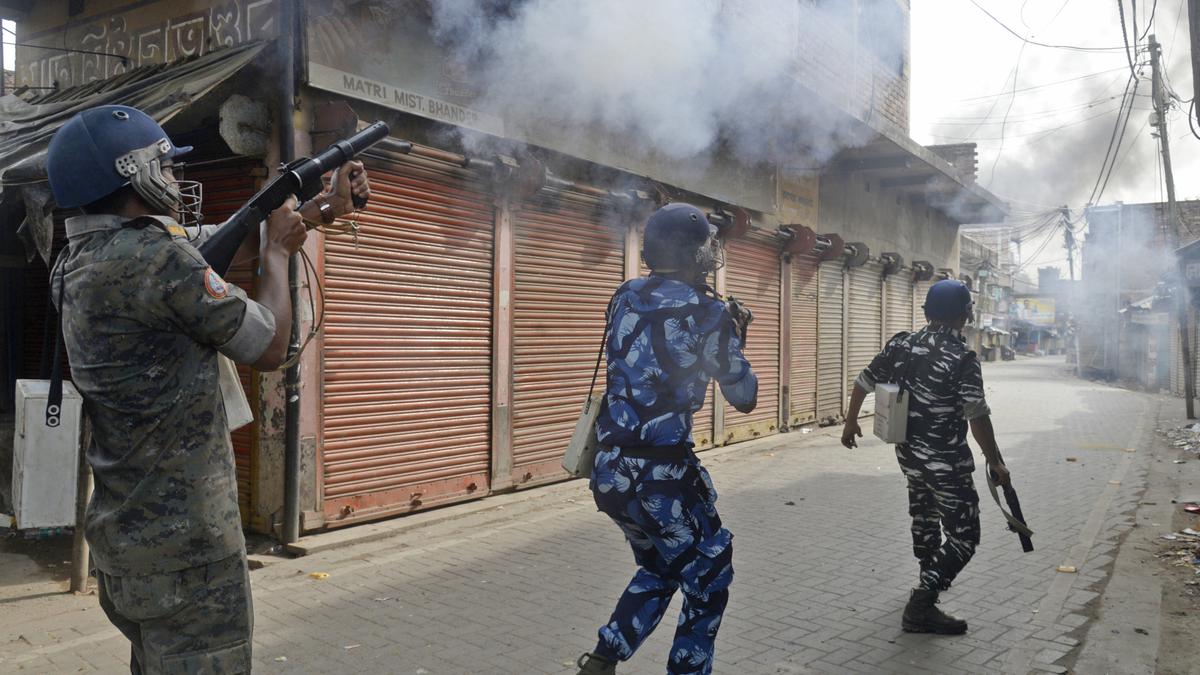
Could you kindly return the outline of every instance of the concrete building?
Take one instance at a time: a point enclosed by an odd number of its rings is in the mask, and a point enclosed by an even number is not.
[[[1182,396],[1184,385],[1178,320],[1172,295],[1178,290],[1177,258],[1171,242],[1195,240],[1200,234],[1200,200],[1178,202],[1178,223],[1173,227],[1167,222],[1166,203],[1116,204],[1092,207],[1086,211],[1088,232],[1082,248],[1083,274],[1076,312],[1079,334],[1079,367],[1082,374],[1131,382],[1152,390],[1170,390]],[[1196,338],[1196,310],[1189,304],[1187,323],[1194,354]]]
[[[354,217],[354,237],[315,233],[306,245],[325,294],[316,314],[325,318],[302,362],[302,414],[285,420],[279,374],[242,371],[260,421],[234,435],[246,526],[267,532],[279,525],[285,425],[299,424],[303,470],[301,500],[304,531],[339,526],[564,479],[559,460],[587,390],[607,299],[621,280],[641,274],[639,223],[658,204],[679,199],[699,204],[721,225],[729,262],[714,280],[718,291],[738,296],[757,313],[748,354],[761,378],[758,410],[738,416],[717,396],[695,418],[698,447],[721,445],[842,417],[853,379],[889,335],[923,323],[919,303],[934,278],[959,276],[959,224],[1002,220],[1006,206],[975,183],[973,147],[922,147],[908,137],[908,0],[778,3],[768,41],[750,48],[785,53],[779,78],[713,109],[735,111],[695,161],[682,161],[652,142],[646,119],[574,117],[548,87],[538,105],[511,96],[532,79],[552,76],[554,63],[541,62],[517,74],[494,69],[508,58],[500,42],[466,45],[471,36],[435,28],[436,15],[426,1],[379,0],[301,3],[283,0],[93,0],[86,2],[0,2],[0,14],[16,19],[22,44],[17,53],[17,84],[34,86],[22,100],[51,114],[0,139],[4,165],[36,173],[38,153],[71,107],[119,101],[145,107],[179,140],[199,149],[187,177],[203,181],[210,221],[219,220],[260,185],[281,157],[280,128],[302,156],[367,122],[386,120],[393,136],[367,155],[376,191],[370,207]],[[25,284],[5,336],[6,380],[39,374],[47,259],[59,242],[52,212],[26,209],[40,194],[31,188],[4,189],[3,255],[37,256],[4,272]],[[717,24],[738,26],[755,7],[725,2]],[[761,114],[752,140],[734,120]],[[11,234],[29,212],[28,245]],[[253,286],[248,268],[232,279]],[[52,51],[65,45],[94,53]]]

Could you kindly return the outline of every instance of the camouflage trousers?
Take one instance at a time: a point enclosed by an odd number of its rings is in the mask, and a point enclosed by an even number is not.
[[[684,597],[667,666],[668,674],[708,674],[712,672],[716,637],[726,604],[733,575],[731,533],[723,528],[715,507],[716,494],[706,471],[695,458],[682,462],[621,458],[617,450],[601,450],[597,455],[592,487],[597,506],[619,526],[631,546],[638,568],[618,602],[608,622],[600,628],[596,654],[615,661],[627,661],[661,621],[676,591],[682,590]]]
[[[920,589],[945,590],[971,559],[980,539],[979,499],[970,474],[939,474],[902,466],[908,483],[909,513],[912,519],[913,552],[920,564]]]
[[[167,573],[116,577],[97,571],[100,604],[110,620],[131,642],[130,671],[135,674],[249,673],[251,668],[251,639],[253,627],[253,614],[247,564],[244,552],[206,565]]]

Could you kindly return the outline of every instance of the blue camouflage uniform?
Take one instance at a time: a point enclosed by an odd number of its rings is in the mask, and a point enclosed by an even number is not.
[[[921,566],[921,588],[944,591],[972,557],[980,538],[978,498],[972,479],[975,464],[967,441],[968,421],[990,414],[984,395],[981,367],[975,353],[967,349],[959,332],[946,325],[897,334],[858,376],[856,386],[873,393],[876,383],[897,383],[902,376],[910,393],[906,442],[896,445],[897,460],[907,480],[914,552]]]
[[[708,673],[712,671],[714,644],[733,575],[731,533],[723,527],[715,506],[717,496],[709,475],[692,451],[692,415],[702,408],[710,380],[716,378],[726,399],[739,410],[748,411],[756,404],[757,380],[742,352],[742,343],[727,307],[706,288],[655,274],[625,283],[616,293],[610,306],[611,329],[607,339],[607,391],[597,426],[599,448],[590,485],[598,508],[616,522],[630,543],[638,569],[609,620],[600,630],[596,654],[612,661],[629,659],[660,621],[676,590],[682,588],[685,598],[669,660],[669,673]]]

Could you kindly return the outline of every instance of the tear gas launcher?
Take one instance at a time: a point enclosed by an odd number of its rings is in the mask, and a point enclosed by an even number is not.
[[[987,481],[990,492],[1006,519],[1009,529],[1018,535],[1023,551],[1027,553],[1034,550],[1031,538],[1033,533],[1026,524],[1017,494],[1011,483],[1006,486],[1001,486],[1007,509],[1001,503],[996,488],[996,482],[997,478],[990,468],[987,472]],[[1000,461],[1004,462],[1001,456]]]
[[[293,195],[301,204],[320,194],[324,190],[323,175],[349,161],[386,137],[390,130],[384,122],[377,122],[344,140],[337,141],[316,156],[297,159],[284,166],[280,173],[238,210],[198,248],[207,263],[220,275],[225,275],[245,237],[257,228],[271,212],[281,207]],[[356,208],[363,208],[367,201],[356,196],[352,198]]]

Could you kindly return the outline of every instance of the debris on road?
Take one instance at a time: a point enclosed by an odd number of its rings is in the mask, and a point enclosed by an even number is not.
[[[1061,573],[1070,573],[1072,574],[1077,572],[1077,567],[1072,565],[1062,565],[1057,567],[1057,571]]]
[[[330,574],[326,572],[313,572],[309,574],[309,577],[315,580],[324,580],[329,578]]]

